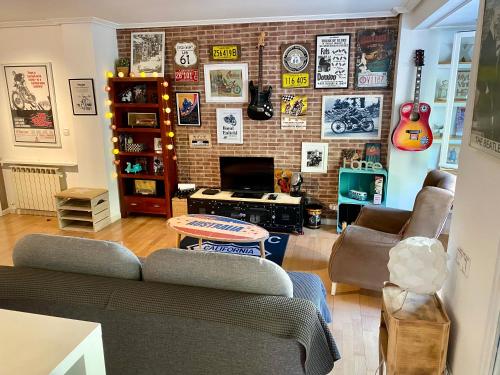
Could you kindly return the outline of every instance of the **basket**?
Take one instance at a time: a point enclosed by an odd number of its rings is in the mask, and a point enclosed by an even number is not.
[[[145,150],[146,148],[145,144],[136,143],[132,143],[130,144],[126,144],[125,147],[125,151],[128,152],[141,152]]]

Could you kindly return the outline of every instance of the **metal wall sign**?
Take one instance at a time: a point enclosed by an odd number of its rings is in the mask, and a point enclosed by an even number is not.
[[[294,43],[290,44],[285,44],[281,45],[281,61],[282,83],[282,88],[307,88],[310,84],[309,74],[310,52],[310,45],[307,43]]]
[[[199,53],[197,41],[178,41],[173,43],[174,55],[175,83],[194,83],[199,82]]]
[[[350,50],[350,34],[334,34],[330,35],[317,35],[316,40],[315,89],[335,89],[348,88],[349,74]]]
[[[209,45],[209,59],[212,61],[239,61],[241,58],[241,44],[230,44],[228,45]]]

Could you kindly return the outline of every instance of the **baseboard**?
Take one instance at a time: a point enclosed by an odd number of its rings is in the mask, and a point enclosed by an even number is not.
[[[5,215],[10,214],[14,211],[10,208],[7,208],[7,209],[0,211],[0,216],[4,216]]]
[[[117,214],[110,217],[110,223],[113,223],[121,219],[122,218],[120,214]]]
[[[326,225],[330,225],[334,226],[338,224],[337,223],[336,219],[330,218],[321,218],[321,220],[322,224]]]

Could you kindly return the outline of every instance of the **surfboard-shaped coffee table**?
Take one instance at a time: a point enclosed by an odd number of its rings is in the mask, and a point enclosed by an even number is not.
[[[221,216],[213,215],[191,214],[171,218],[167,222],[168,226],[177,232],[177,247],[180,247],[181,236],[183,235],[198,238],[199,249],[202,249],[202,239],[217,241],[241,243],[248,242],[259,242],[261,258],[265,258],[265,248],[264,241],[270,236],[268,231],[256,225],[239,220]]]

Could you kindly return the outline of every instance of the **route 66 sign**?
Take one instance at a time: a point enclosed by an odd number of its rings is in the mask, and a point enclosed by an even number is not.
[[[196,41],[179,41],[174,43],[174,52],[175,80],[176,83],[191,83],[199,81],[199,72],[198,68],[199,64],[198,51],[198,46]]]
[[[282,78],[282,88],[305,87],[309,87],[309,81],[310,45],[307,43],[295,43],[293,44],[285,44],[281,46],[281,58],[282,62],[281,66]]]

